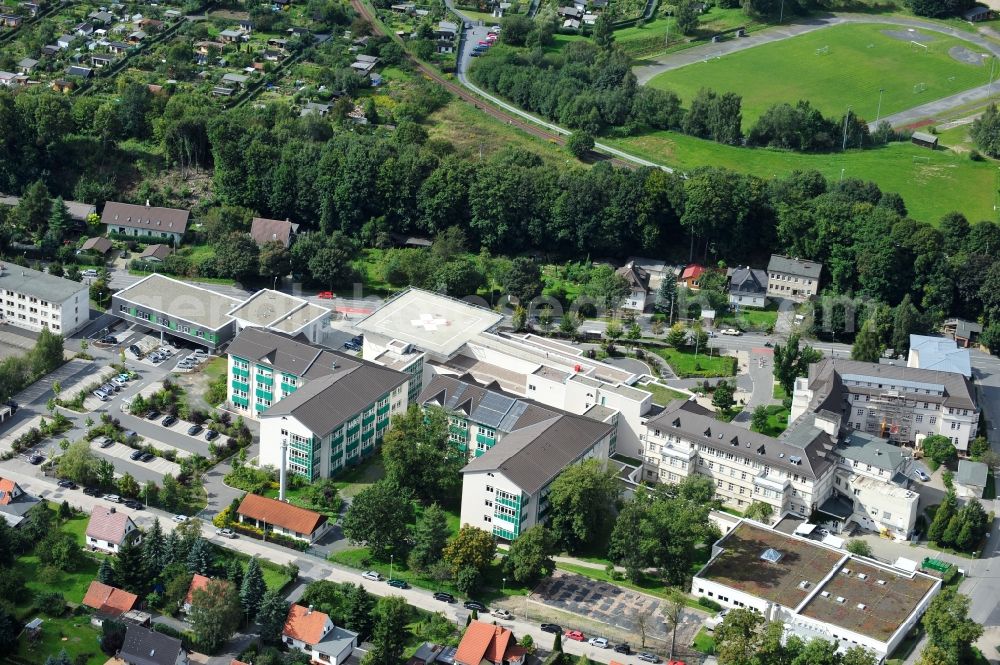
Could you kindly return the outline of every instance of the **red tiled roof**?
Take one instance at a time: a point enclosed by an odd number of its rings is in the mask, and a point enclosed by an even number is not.
[[[127,514],[118,512],[112,507],[94,506],[85,536],[120,545],[126,534],[126,527],[131,520]]]
[[[15,492],[18,488],[16,483],[12,480],[4,478],[0,478],[0,505],[8,505],[13,500]]]
[[[192,604],[194,591],[206,589],[211,579],[205,576],[196,573],[194,574],[185,599],[185,604]]]
[[[702,275],[705,271],[705,268],[699,265],[695,264],[694,265],[690,265],[685,268],[682,274],[682,280],[689,279],[696,279]]]
[[[133,609],[138,600],[136,595],[99,582],[95,580],[90,585],[83,600],[83,604],[108,614],[120,615]]]
[[[324,515],[280,501],[253,494],[247,494],[238,508],[238,514],[281,527],[294,532],[307,535],[311,534],[327,519]]]
[[[478,665],[486,660],[498,665],[504,661],[521,661],[527,652],[515,642],[511,631],[500,626],[496,626],[479,621],[472,621],[463,636],[455,656],[455,665]]]
[[[329,618],[327,614],[296,604],[292,604],[289,611],[283,630],[283,634],[311,645],[314,645],[321,641]]]
[[[249,665],[248,663],[244,663],[244,662],[237,659],[232,659],[230,665]]]

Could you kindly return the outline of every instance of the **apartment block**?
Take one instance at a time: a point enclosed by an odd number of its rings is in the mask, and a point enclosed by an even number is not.
[[[840,414],[846,428],[865,432],[904,445],[918,445],[925,436],[937,434],[949,437],[961,454],[967,453],[970,440],[978,434],[979,411],[972,382],[966,377],[958,373],[828,358],[810,366],[809,376],[798,379],[795,384],[791,414],[792,421],[813,408],[814,404],[823,402],[827,408]]]
[[[87,285],[17,265],[0,263],[0,322],[27,330],[38,331],[47,328],[55,333],[68,336],[85,326],[89,320],[89,297]]]
[[[821,263],[801,260],[780,255],[771,255],[767,270],[767,297],[782,298],[800,302],[805,301],[818,294],[822,267]]]
[[[408,375],[358,358],[319,347],[277,332],[249,326],[242,330],[228,347],[228,377],[227,398],[236,410],[260,421],[261,433],[260,464],[280,467],[283,451],[287,449],[287,470],[311,480],[332,476],[375,452],[389,426],[391,416],[407,410]]]

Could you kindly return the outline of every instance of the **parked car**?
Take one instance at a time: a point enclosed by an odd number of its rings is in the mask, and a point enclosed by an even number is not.
[[[109,382],[109,383],[102,385],[101,389],[110,396],[112,393],[121,391],[121,387],[113,383]]]
[[[721,335],[732,336],[741,336],[742,332],[736,329],[728,328],[721,331]]]
[[[83,489],[83,493],[88,496],[95,497],[99,497],[103,495],[100,490],[96,488],[90,487],[86,487]]]
[[[174,522],[179,523],[183,523],[187,522],[189,518],[186,516],[178,514],[176,514],[171,518]]]
[[[121,503],[121,498],[117,495],[113,494],[109,494],[104,497],[107,501],[114,503]]]
[[[95,390],[92,394],[100,400],[103,401],[108,401],[109,397],[103,392],[99,390]]]
[[[165,427],[170,427],[177,422],[177,418],[172,415],[168,415],[162,420],[161,424]]]
[[[126,507],[136,510],[141,510],[144,508],[144,504],[136,500],[131,499],[123,502]]]
[[[322,299],[332,300],[336,297],[334,293],[330,291],[322,291],[317,294],[317,298]]]
[[[627,643],[621,643],[623,644],[618,644],[614,646],[614,652],[626,655],[631,655],[632,651],[630,645]]]
[[[433,594],[434,599],[445,602],[450,603],[454,602],[456,600],[452,594],[445,592],[440,592],[440,591]]]
[[[542,623],[539,628],[544,632],[555,634],[562,633],[562,629],[559,625],[551,623]]]
[[[473,610],[480,612],[487,612],[488,608],[482,603],[478,601],[472,600],[466,600],[463,605],[466,609]]]
[[[194,349],[193,355],[197,358],[203,358],[208,356],[208,352],[204,349],[200,348]]]
[[[140,461],[146,463],[151,461],[156,458],[154,454],[146,452],[148,453],[144,453],[140,458]]]
[[[202,426],[197,424],[193,424],[187,429],[187,434],[191,436],[195,436],[199,434],[203,430]]]
[[[380,581],[383,579],[380,574],[376,571],[368,570],[370,571],[364,571],[361,575],[363,578],[372,581]]]
[[[34,465],[38,465],[42,463],[45,459],[42,455],[38,454],[32,454],[29,459],[30,464]]]
[[[640,660],[650,663],[656,664],[661,662],[660,658],[656,655],[652,653],[646,652],[640,652],[637,657]]]
[[[676,660],[671,660],[667,661],[666,665],[686,665],[686,661]]]
[[[214,430],[210,429],[205,432],[205,439],[208,441],[212,441],[218,437],[219,433]]]
[[[136,359],[140,359],[142,356],[142,351],[135,345],[131,345],[128,350]]]
[[[161,414],[158,410],[152,409],[145,414],[146,419],[155,421],[159,418]]]
[[[608,641],[606,638],[597,637],[589,639],[588,643],[592,646],[600,648],[607,648],[610,646]]]
[[[153,364],[157,364],[161,363],[164,359],[163,357],[158,354],[154,354],[147,357]]]
[[[714,631],[716,627],[722,623],[728,611],[725,609],[706,619],[704,625],[707,630]]]
[[[512,620],[514,617],[512,613],[505,609],[497,609],[490,612],[493,616],[498,618],[508,620]]]
[[[106,336],[99,341],[104,344],[113,345],[117,344],[118,342],[117,338],[113,336]]]
[[[930,476],[921,469],[915,469],[915,474],[921,481],[926,482],[930,481]]]
[[[64,479],[65,480],[60,480],[57,484],[59,487],[67,489],[76,489],[77,485],[73,481]]]
[[[134,461],[140,460],[143,455],[144,454],[142,450],[135,450],[130,454],[129,458]]]
[[[115,377],[127,383],[127,381],[131,378],[129,374],[123,373],[122,373]]]
[[[583,632],[578,630],[566,630],[564,633],[564,637],[577,641],[583,642],[586,638]]]
[[[82,277],[97,277],[98,273],[96,269],[86,269],[81,272]]]
[[[231,539],[238,537],[236,533],[230,529],[226,528],[220,528],[215,531],[216,535],[226,538]]]
[[[119,377],[113,377],[110,382],[115,385],[119,387],[123,387],[127,385],[127,382]]]
[[[102,437],[98,442],[99,447],[103,449],[108,448],[114,445],[115,441],[109,437]]]
[[[404,580],[398,579],[390,579],[386,581],[388,585],[394,588],[401,589],[407,589],[411,586]]]

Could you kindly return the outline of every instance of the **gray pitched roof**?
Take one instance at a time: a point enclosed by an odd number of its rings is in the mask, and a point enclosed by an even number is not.
[[[984,463],[964,459],[959,461],[957,472],[955,476],[955,481],[963,485],[969,485],[979,487],[983,487],[987,484],[988,470],[988,466]]]
[[[297,232],[300,225],[292,223],[288,220],[278,220],[256,217],[252,219],[252,224],[250,234],[257,244],[276,241],[281,242],[286,248],[289,245],[292,234]],[[316,107],[330,107],[330,105],[317,104]],[[310,103],[305,106],[310,108]]]
[[[968,377],[972,376],[970,352],[968,349],[959,349],[955,340],[947,338],[910,334],[910,357],[915,356],[916,363],[922,369],[927,369],[958,373]]]
[[[768,268],[768,272],[777,272],[818,279],[822,269],[822,264],[817,262],[805,260],[801,260],[780,255],[775,254],[770,257]]]
[[[735,269],[731,275],[729,292],[733,295],[761,295],[766,293],[768,281],[767,273],[763,270],[744,267]]]
[[[182,643],[179,639],[132,624],[128,624],[125,639],[119,654],[120,658],[130,665],[174,665],[183,649]]]
[[[326,436],[347,420],[373,404],[380,398],[408,380],[408,375],[355,357],[317,347],[282,334],[255,327],[246,327],[231,343],[228,352],[251,362],[266,364],[277,370],[307,379],[306,384],[265,411],[265,417],[286,415],[294,417],[319,436]]]
[[[717,420],[714,413],[694,402],[674,400],[658,415],[647,422],[647,426],[665,432],[675,433],[702,446],[709,446],[724,452],[729,452],[765,462],[769,465],[809,478],[817,478],[833,462],[829,454],[834,442],[824,431],[802,420],[785,432],[780,439],[749,431],[736,425]]]
[[[86,286],[77,282],[13,264],[0,262],[0,290],[4,289],[35,297],[51,303],[61,303],[79,292],[86,291]],[[85,294],[82,304],[86,305],[87,301]]]
[[[499,472],[514,483],[523,491],[531,494],[545,487],[568,466],[579,460],[598,442],[610,434],[613,428],[610,424],[598,422],[582,416],[568,415],[557,415],[510,433],[499,443],[471,462],[463,469],[463,473],[476,472]]]
[[[135,228],[145,228],[153,231],[183,234],[186,230],[190,212],[186,210],[144,205],[139,205],[116,202],[107,202],[102,213],[101,224]]]
[[[961,374],[900,366],[831,358],[825,358],[809,367],[808,387],[816,393],[814,401],[831,397],[834,390],[841,392],[877,395],[893,389],[922,402],[939,403],[952,408],[977,409],[972,382]],[[943,394],[935,394],[934,390],[941,390]]]
[[[857,430],[852,430],[841,441],[836,450],[838,454],[846,459],[869,465],[890,472],[895,470],[902,464],[904,457],[900,448],[883,439]]]

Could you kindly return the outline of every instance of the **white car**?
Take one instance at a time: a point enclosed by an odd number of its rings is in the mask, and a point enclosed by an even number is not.
[[[609,648],[609,643],[607,639],[602,637],[591,638],[587,643],[593,646],[600,648]]]
[[[731,328],[721,330],[721,334],[729,336],[741,336],[743,333],[739,330]]]
[[[107,494],[104,498],[108,501],[112,502],[113,503],[121,503],[121,499],[118,495],[112,494]]]
[[[189,519],[188,517],[183,515],[177,514],[178,515],[174,515],[171,519],[175,522],[181,524],[181,523],[185,523]]]
[[[914,471],[916,476],[923,482],[928,482],[930,479],[929,475],[924,472],[923,470],[918,468]]]
[[[364,571],[361,575],[363,578],[372,581],[381,581],[382,579],[381,575],[377,571],[373,571],[369,570],[370,571]]]
[[[230,529],[226,528],[220,528],[215,531],[216,535],[226,538],[232,539],[236,537],[236,533]]]
[[[722,623],[728,611],[724,609],[717,614],[705,620],[705,627],[707,630],[714,631],[716,627]]]
[[[505,609],[497,609],[493,610],[491,614],[495,617],[502,619],[511,620],[515,617],[512,613]]]

